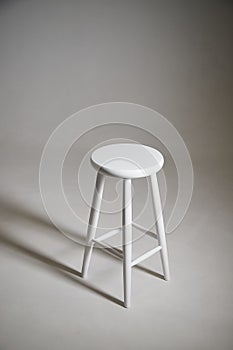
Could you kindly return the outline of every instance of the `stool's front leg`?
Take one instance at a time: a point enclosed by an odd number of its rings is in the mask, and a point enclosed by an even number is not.
[[[154,212],[156,222],[156,226],[158,235],[158,242],[161,247],[160,253],[161,257],[162,264],[165,281],[170,279],[169,267],[168,256],[166,240],[164,225],[162,210],[160,196],[157,178],[156,173],[150,177],[151,183],[152,197]]]
[[[124,307],[130,307],[131,293],[131,271],[132,249],[132,209],[131,186],[131,179],[123,179],[123,201],[122,222],[123,244],[123,265],[124,287]]]
[[[98,173],[97,175],[95,188],[92,203],[89,219],[87,234],[86,245],[84,253],[83,263],[82,270],[82,277],[86,277],[88,270],[90,262],[92,252],[93,248],[93,244],[92,240],[94,239],[99,218],[100,209],[103,193],[105,177],[102,174]]]

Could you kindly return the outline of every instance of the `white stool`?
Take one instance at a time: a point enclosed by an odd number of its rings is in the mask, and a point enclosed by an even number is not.
[[[92,153],[91,160],[92,164],[97,170],[96,184],[89,219],[86,244],[83,261],[82,274],[84,278],[87,274],[93,247],[96,244],[102,247],[115,256],[123,260],[124,294],[124,306],[129,308],[131,295],[131,267],[135,265],[159,251],[161,258],[163,271],[165,280],[169,280],[169,269],[167,248],[161,204],[159,191],[156,173],[163,167],[164,161],[162,154],[156,150],[150,147],[138,144],[123,143],[109,145],[99,148]],[[157,235],[153,234],[158,240],[158,246],[132,261],[132,225],[140,228],[139,225],[132,223],[131,181],[130,180],[143,177],[150,177],[150,181],[153,201],[153,206],[156,223]],[[104,186],[105,175],[117,177],[123,179],[123,199],[122,220],[123,250],[112,247],[103,242],[106,239],[122,230],[114,230],[107,233],[96,239],[95,235],[99,217],[100,209]]]

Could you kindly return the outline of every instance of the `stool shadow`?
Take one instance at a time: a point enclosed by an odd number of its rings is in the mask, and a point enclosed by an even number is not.
[[[148,269],[148,268],[141,265],[135,265],[133,268],[140,270],[154,276],[155,277],[160,279],[165,280],[164,276],[161,274],[155,271]]]
[[[38,250],[33,247],[26,245],[17,238],[17,239],[13,236],[14,232],[7,230],[2,221],[0,221],[0,243],[15,251],[28,257],[35,261],[41,262],[55,273],[95,293],[123,307],[123,302],[95,286],[85,279],[82,278],[81,273],[77,270],[60,262]],[[12,221],[16,223],[16,227],[19,225],[23,226],[26,222],[30,222],[39,232],[44,229],[51,230],[51,233],[61,235],[61,233],[46,216],[38,214],[30,208],[27,207],[21,203],[17,203],[13,198],[11,199],[4,197],[0,197],[0,211],[3,218],[7,217]],[[75,233],[80,243],[84,241],[83,236]],[[69,240],[69,238],[63,235],[62,236]],[[72,241],[75,244],[79,244]]]
[[[25,255],[29,257],[34,260],[41,262],[51,269],[55,273],[81,286],[123,307],[123,301],[116,298],[95,286],[82,278],[81,273],[77,270],[58,261],[38,251],[33,249],[30,247],[26,246],[20,242],[8,237],[4,233],[4,235],[0,234],[0,243],[4,245],[9,247],[15,251]]]
[[[133,269],[140,270],[153,276],[160,279],[165,280],[164,275],[161,274],[146,267],[140,264],[138,265],[133,266]],[[98,251],[101,255],[102,254],[108,255],[108,253],[104,251],[104,249],[97,249],[97,253]],[[109,249],[107,248],[105,248],[106,251]]]
[[[0,228],[4,234],[0,233],[0,243],[19,253],[23,254],[31,258],[32,260],[41,262],[48,267],[55,273],[91,291],[121,306],[124,305],[122,300],[116,298],[95,286],[88,281],[82,278],[81,272],[54,259],[40,251],[26,245],[13,237],[12,236],[12,232],[7,232],[2,224]],[[23,220],[20,224],[24,224],[24,220],[29,221],[39,229],[51,229],[53,232],[61,235],[61,233],[48,218],[38,214],[30,209],[22,206],[21,203],[16,203],[15,201],[4,198],[0,198],[0,208],[2,213],[12,217],[17,221]],[[141,265],[137,265],[133,268],[143,271],[163,280],[164,276]],[[83,235],[76,235],[80,242],[80,244],[76,242],[79,246],[83,240]],[[97,249],[98,253],[105,254],[101,249]]]
[[[13,198],[11,199],[1,196],[0,201],[0,209],[1,215],[12,218],[12,220],[16,221],[23,226],[25,220],[28,222],[32,223],[34,227],[42,228],[51,230],[55,233],[64,237],[69,238],[60,232],[55,225],[51,221],[46,213],[42,214],[38,214],[37,212],[33,211],[31,206],[28,207],[21,203],[17,203]],[[83,235],[79,235],[75,233],[77,239],[80,243],[84,243]],[[64,231],[70,232],[70,229],[63,227]],[[23,222],[19,221],[23,220]]]

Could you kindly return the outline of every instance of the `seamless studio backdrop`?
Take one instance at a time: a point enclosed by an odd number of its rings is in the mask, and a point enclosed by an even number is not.
[[[233,61],[232,37],[233,33],[233,1],[186,1],[182,0],[156,1],[120,1],[1,0],[0,5],[0,143],[0,208],[0,350],[85,349],[140,349],[233,350],[232,271],[232,189],[233,167],[232,163]],[[180,226],[167,238],[172,279],[168,284],[153,273],[160,270],[159,260],[154,256],[143,264],[143,268],[132,270],[132,309],[126,310],[119,304],[122,297],[122,269],[120,263],[98,251],[93,254],[88,281],[80,277],[83,247],[62,235],[50,221],[43,207],[39,189],[39,163],[44,146],[53,130],[70,115],[88,106],[111,101],[125,101],[150,107],[165,116],[181,134],[191,155],[194,171],[194,192],[189,210]],[[68,197],[76,203],[75,176],[82,154],[95,141],[115,137],[131,137],[153,146],[152,138],[131,128],[120,128],[100,130],[81,141],[67,158],[65,185]],[[177,182],[168,157],[166,174],[170,182],[170,193],[177,190]],[[81,240],[85,237],[85,227],[72,227],[64,220],[65,229],[78,233]],[[79,209],[85,221],[88,216],[88,206]],[[138,195],[143,201],[143,184]]]

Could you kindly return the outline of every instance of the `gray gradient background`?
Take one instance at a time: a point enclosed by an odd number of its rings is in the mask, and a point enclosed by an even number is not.
[[[0,350],[43,349],[197,349],[233,349],[232,270],[232,121],[233,99],[232,61],[233,1],[9,1],[0,2],[0,57],[1,153],[0,290]],[[88,281],[83,281],[78,275],[81,268],[83,247],[62,236],[49,221],[41,202],[38,181],[38,168],[43,147],[54,128],[67,117],[83,107],[110,101],[128,101],[148,106],[163,114],[180,132],[190,152],[194,166],[195,184],[192,203],[184,221],[174,233],[168,236],[172,280],[168,284],[149,271],[159,271],[160,266],[156,256],[133,270],[132,308],[128,311],[121,306],[122,293],[121,264],[97,251],[94,255]],[[71,200],[76,198],[72,161],[78,154],[73,151],[67,159],[66,189]],[[107,131],[111,137],[131,137],[155,146],[153,139],[136,131],[119,129]],[[106,140],[105,132],[97,132],[94,137],[83,140],[83,155],[92,142]],[[175,185],[172,168],[167,161],[167,174],[171,194]],[[84,206],[81,210],[85,219],[88,215],[88,208]],[[85,233],[84,228],[79,228],[81,239]],[[71,231],[78,228],[68,227]]]

